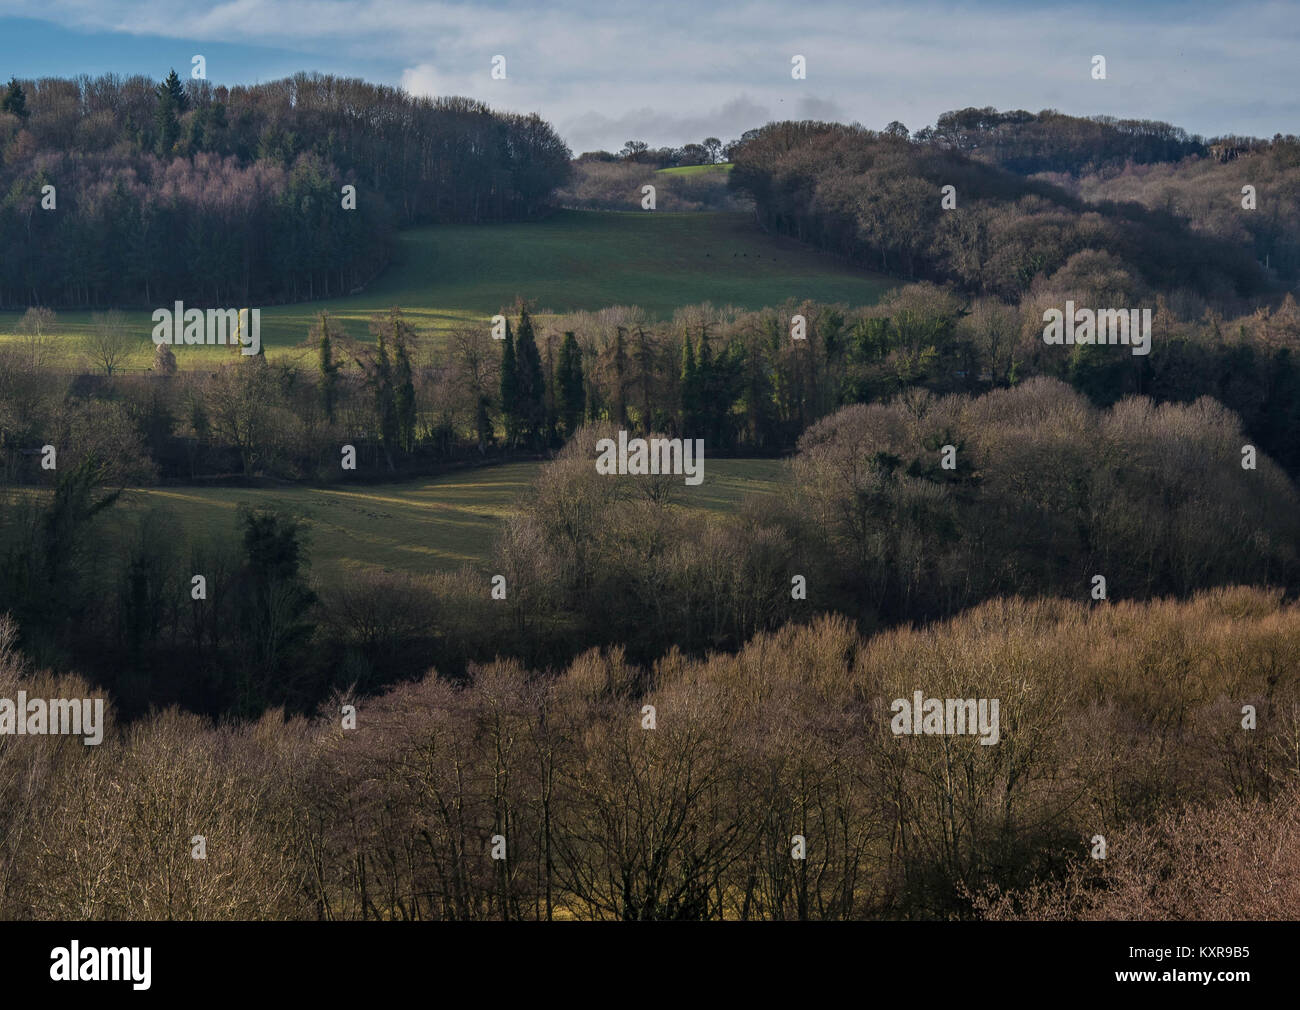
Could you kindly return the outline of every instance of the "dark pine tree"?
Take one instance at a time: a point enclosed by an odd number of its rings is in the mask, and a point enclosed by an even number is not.
[[[241,662],[231,665],[233,697],[226,702],[244,713],[258,712],[268,702],[283,700],[284,690],[276,673],[297,663],[311,633],[310,610],[317,598],[301,574],[300,528],[296,520],[271,511],[255,511],[242,506],[238,516],[243,530],[244,563],[237,577],[236,614],[242,633]]]
[[[322,407],[330,423],[334,422],[337,399],[337,374],[341,366],[332,360],[332,346],[329,331],[329,320],[328,313],[322,312],[317,319],[320,332],[319,346],[320,388]]]
[[[697,437],[700,418],[699,389],[699,375],[694,346],[688,331],[684,337],[682,370],[681,375],[681,400],[682,430],[684,437]]]
[[[572,331],[566,331],[560,348],[556,376],[557,398],[558,411],[565,438],[570,438],[581,424],[585,409],[585,389],[581,350]]]
[[[379,429],[380,439],[389,469],[394,469],[393,452],[398,440],[398,425],[392,366],[389,356],[384,332],[381,327],[378,336],[378,342],[371,373],[371,383]]]
[[[173,69],[168,79],[158,86],[156,90],[155,125],[155,149],[160,158],[168,159],[172,157],[180,134],[179,116],[181,111],[177,95],[171,84],[172,79],[176,79],[176,87],[181,87]]]
[[[15,77],[11,77],[6,89],[4,97],[0,102],[0,111],[11,113],[24,121],[28,119],[30,113],[26,106],[26,95],[20,83]]]
[[[541,443],[544,434],[546,421],[545,387],[544,374],[532,324],[527,308],[523,307],[521,311],[515,353],[517,367],[519,408],[518,413],[520,428],[530,447],[536,449]]]
[[[172,98],[177,115],[183,115],[190,108],[190,100],[179,77],[173,67],[164,82],[164,86]]]

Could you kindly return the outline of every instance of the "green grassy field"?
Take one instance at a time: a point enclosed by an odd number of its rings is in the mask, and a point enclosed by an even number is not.
[[[317,312],[327,309],[354,338],[368,339],[367,321],[371,314],[398,304],[417,327],[437,333],[462,325],[486,325],[491,316],[520,296],[533,300],[541,313],[599,309],[612,305],[638,305],[657,318],[667,318],[679,307],[706,301],[754,310],[793,298],[858,305],[874,303],[893,281],[846,265],[788,239],[767,235],[745,213],[695,213],[562,211],[543,222],[497,225],[458,225],[412,229],[399,234],[396,260],[362,295],[267,308],[262,311],[262,342],[275,357],[302,343]],[[128,363],[129,368],[148,368],[153,354],[149,311],[127,312],[129,323],[140,334],[140,350]],[[207,367],[230,356],[229,348],[175,348],[180,367]],[[91,312],[60,312],[60,332],[70,339],[91,328]],[[20,313],[0,313],[0,341],[13,340]],[[71,349],[76,342],[65,338],[60,345]]]
[[[658,174],[679,175],[692,175],[722,173],[730,173],[733,167],[733,163],[725,163],[721,164],[685,166],[656,170]]]
[[[520,463],[471,470],[424,482],[401,484],[319,488],[295,487],[271,490],[224,488],[160,488],[131,491],[107,517],[111,538],[158,508],[172,513],[181,533],[191,540],[234,537],[237,506],[277,507],[305,520],[313,578],[325,584],[364,569],[390,569],[418,574],[450,569],[487,559],[499,525],[535,477],[541,463]],[[746,494],[773,493],[785,479],[785,464],[777,460],[707,460],[703,485],[681,488],[679,501],[685,507],[711,511],[735,510]]]

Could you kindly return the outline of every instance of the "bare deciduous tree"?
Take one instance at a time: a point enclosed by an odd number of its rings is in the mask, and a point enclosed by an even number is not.
[[[119,310],[111,310],[106,313],[95,313],[92,317],[92,326],[83,339],[84,349],[94,365],[103,369],[108,377],[121,367],[135,349],[136,339],[131,332],[124,315]]]

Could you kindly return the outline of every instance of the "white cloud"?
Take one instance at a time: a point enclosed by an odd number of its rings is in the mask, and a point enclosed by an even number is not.
[[[402,70],[400,81],[401,88],[416,96],[438,97],[450,94],[465,93],[453,84],[439,75],[432,63],[422,63]]]
[[[713,135],[726,139],[772,118],[852,119],[877,128],[896,118],[917,129],[947,109],[978,105],[1169,120],[1196,132],[1296,132],[1298,107],[1294,53],[1300,48],[1300,22],[1291,3],[1152,5],[971,5],[933,0],[869,4],[854,0],[758,0],[718,4],[648,5],[617,0],[471,3],[413,0],[238,0],[215,4],[178,0],[163,6],[141,0],[10,0],[8,12],[79,28],[278,47],[301,53],[303,69],[331,72],[342,57],[391,68],[385,80],[427,94],[465,94],[513,111],[537,111],[556,124],[575,150],[619,146],[629,138],[677,144]],[[1106,54],[1110,77],[1102,83],[1090,79],[1092,54]],[[508,80],[490,80],[490,58],[499,52],[508,58]],[[790,80],[790,55],[807,56],[807,81]]]

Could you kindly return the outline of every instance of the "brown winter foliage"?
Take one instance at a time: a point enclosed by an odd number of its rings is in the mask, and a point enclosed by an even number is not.
[[[1188,159],[1171,164],[1131,165],[1060,181],[1093,203],[1133,201],[1151,209],[1163,210],[1187,221],[1194,231],[1248,247],[1280,277],[1293,280],[1300,269],[1300,243],[1295,222],[1300,219],[1300,144],[1295,137],[1277,138],[1271,143],[1257,143],[1227,161],[1211,156]],[[1254,187],[1253,209],[1243,208],[1244,186]]]
[[[509,661],[483,665],[460,687],[432,675],[365,702],[337,697],[314,718],[214,725],[170,711],[111,729],[99,748],[72,738],[0,736],[0,915],[11,918],[652,919],[677,918],[827,919],[1028,914],[1032,917],[1295,917],[1297,894],[1295,794],[1300,758],[1300,609],[1263,590],[1225,589],[1182,602],[1088,604],[1050,600],[995,600],[942,625],[863,638],[840,617],[760,635],[737,653],[690,661],[673,652],[648,669],[629,666],[619,650],[589,652],[555,674],[532,673]],[[928,696],[1000,699],[1001,742],[987,747],[972,736],[894,736],[889,702],[919,689]],[[22,670],[6,629],[0,695],[83,696],[86,685]],[[1109,841],[1101,868],[1086,857],[1095,834]],[[357,704],[356,729],[343,728],[343,704]],[[793,835],[805,836],[807,860],[792,860]],[[1258,728],[1243,729],[1245,705],[1255,708]],[[201,834],[208,858],[190,856]],[[500,835],[506,859],[490,858]]]
[[[1062,879],[1007,893],[992,890],[973,899],[978,915],[991,920],[1294,920],[1300,910],[1300,791],[1293,782],[1271,802],[1233,797],[1207,804],[1163,810],[1153,823],[1125,827],[1110,837],[1106,859],[1076,858]]]
[[[776,122],[751,132],[734,148],[731,185],[754,199],[761,220],[770,227],[884,271],[906,276],[950,280],[969,292],[1013,298],[1029,288],[1036,277],[1053,274],[1074,254],[1090,248],[1120,255],[1129,271],[1160,287],[1190,286],[1221,297],[1253,294],[1263,287],[1263,272],[1247,249],[1227,239],[1193,232],[1184,222],[1131,205],[1089,205],[1044,180],[1031,180],[966,156],[957,145],[828,122]],[[943,186],[954,186],[958,202],[952,212],[941,207],[940,194]]]
[[[1243,471],[1242,448],[1247,442],[1235,417],[1212,400],[1156,406],[1144,398],[1127,399],[1102,411],[1062,383],[1042,377],[977,398],[910,395],[892,403],[849,406],[808,429],[793,464],[797,492],[793,521],[804,524],[843,592],[836,597],[871,601],[896,613],[930,612],[1005,593],[1070,594],[1099,572],[1126,597],[1189,593],[1205,586],[1247,581],[1283,585],[1294,571],[1295,493],[1290,481],[1270,460]],[[952,446],[951,469],[942,468],[943,446]]]

